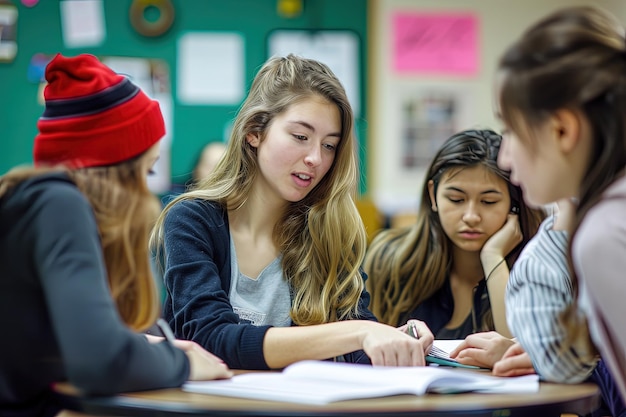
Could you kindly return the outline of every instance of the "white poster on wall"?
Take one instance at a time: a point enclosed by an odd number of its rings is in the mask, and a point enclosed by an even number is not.
[[[245,95],[245,76],[244,39],[240,34],[231,32],[189,32],[184,34],[179,38],[177,48],[178,52],[177,61],[177,98],[182,104],[199,105],[239,105]]]
[[[291,53],[303,57],[317,60],[327,65],[337,77],[345,88],[347,96],[356,117],[360,115],[360,69],[359,39],[356,33],[346,30],[309,31],[299,30],[275,30],[268,36],[269,56],[285,56]]]
[[[101,0],[64,0],[60,2],[60,11],[62,27],[62,32],[64,44],[67,48],[75,48],[93,46],[98,46],[104,43],[106,36],[106,29],[103,4]]]

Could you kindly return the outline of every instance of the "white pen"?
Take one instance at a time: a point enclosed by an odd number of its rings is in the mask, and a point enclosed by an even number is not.
[[[417,339],[419,339],[417,328],[414,321],[409,321],[409,327],[408,325],[409,335],[410,335]]]
[[[176,338],[170,327],[164,319],[160,318],[156,320],[156,324],[165,338],[168,342],[173,343],[176,339]]]

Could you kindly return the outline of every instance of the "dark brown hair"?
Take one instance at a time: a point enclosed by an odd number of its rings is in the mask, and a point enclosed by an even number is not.
[[[570,109],[580,111],[589,121],[593,133],[592,155],[581,185],[577,224],[626,164],[626,68],[626,47],[622,29],[612,16],[602,10],[591,7],[575,7],[561,10],[548,16],[527,30],[525,34],[505,52],[498,65],[503,75],[499,100],[503,121],[516,132],[538,126],[553,112],[560,109]]]
[[[367,252],[364,268],[369,276],[367,287],[372,296],[371,309],[378,319],[390,325],[400,325],[404,320],[403,314],[408,313],[442,287],[448,275],[451,264],[451,244],[444,231],[437,213],[431,210],[428,188],[428,181],[433,180],[436,186],[442,175],[452,169],[466,168],[476,166],[483,166],[507,182],[512,206],[517,206],[523,240],[506,258],[508,266],[512,266],[524,246],[536,232],[543,217],[543,212],[527,207],[522,197],[522,190],[510,182],[509,172],[498,167],[497,160],[502,137],[491,130],[467,130],[455,134],[446,141],[435,156],[428,170],[423,184],[418,213],[417,222],[409,227],[384,230],[378,234],[372,242]],[[482,314],[488,321],[492,314]]]

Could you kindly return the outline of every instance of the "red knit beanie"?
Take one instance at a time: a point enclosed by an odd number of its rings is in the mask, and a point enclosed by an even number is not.
[[[92,55],[84,54],[69,58],[58,54],[47,64],[45,76],[48,83],[44,90],[45,110],[37,124],[39,134],[35,137],[34,150],[34,161],[36,166],[61,164],[73,168],[113,165],[142,154],[165,135],[164,121],[157,101],[152,100],[124,76],[117,74]]]

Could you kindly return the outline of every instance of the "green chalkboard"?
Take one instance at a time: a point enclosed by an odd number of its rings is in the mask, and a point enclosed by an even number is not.
[[[185,31],[218,31],[237,32],[243,35],[245,44],[245,63],[246,89],[255,73],[268,56],[268,36],[276,29],[321,30],[351,30],[360,38],[359,51],[360,116],[357,120],[356,131],[359,138],[362,176],[361,192],[366,191],[365,152],[366,136],[364,116],[366,112],[367,48],[367,0],[302,0],[302,14],[292,18],[282,17],[277,10],[278,0],[171,0],[175,13],[174,25],[164,34],[157,37],[142,36],[133,29],[128,15],[133,0],[103,0],[106,34],[105,40],[99,47],[81,48],[67,48],[63,41],[59,0],[41,0],[33,7],[27,7],[17,0],[12,1],[18,7],[17,35],[18,53],[12,62],[0,63],[0,175],[18,164],[30,164],[33,139],[36,133],[36,122],[44,107],[37,99],[40,85],[28,79],[29,63],[35,54],[53,55],[58,52],[70,56],[85,52],[100,56],[140,57],[164,60],[169,66],[173,102],[172,156],[171,167],[173,183],[183,183],[188,179],[197,155],[207,142],[223,139],[225,130],[234,117],[239,105],[224,106],[206,105],[185,105],[176,100],[176,73],[177,39]]]

